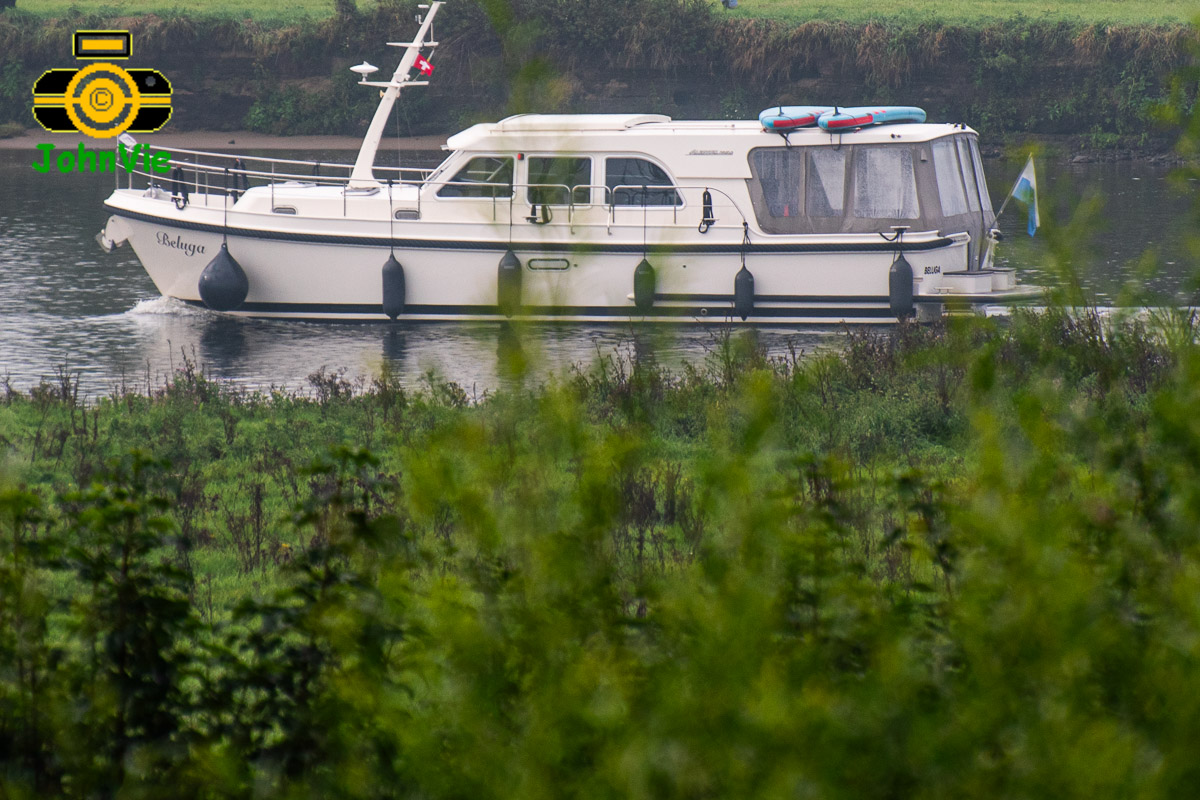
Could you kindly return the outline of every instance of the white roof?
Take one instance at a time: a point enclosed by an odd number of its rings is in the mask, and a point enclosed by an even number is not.
[[[570,137],[569,148],[585,150],[623,149],[621,141],[632,138],[685,135],[689,138],[723,138],[736,137],[749,147],[783,143],[781,134],[764,131],[758,121],[674,120],[667,116],[654,114],[524,114],[510,117],[495,123],[478,124],[450,137],[446,148],[454,150],[532,149],[558,145],[555,149],[566,149],[562,137]],[[901,123],[873,126],[841,133],[831,133],[816,127],[794,130],[789,135],[791,144],[818,144],[844,142],[884,142],[899,139],[922,141],[946,135],[953,131],[970,129],[943,123]]]
[[[449,150],[486,153],[523,152],[531,153],[614,154],[642,153],[661,160],[676,177],[749,178],[747,154],[751,148],[784,146],[784,138],[778,133],[764,131],[759,121],[708,120],[680,121],[661,115],[635,114],[587,115],[527,115],[513,116],[499,122],[479,124],[450,137],[445,148]],[[900,123],[872,126],[849,132],[831,133],[816,127],[792,131],[787,138],[790,145],[836,145],[844,143],[921,142],[972,129],[957,125],[925,123]]]
[[[617,131],[648,123],[668,123],[672,121],[669,116],[654,114],[522,114],[509,117],[490,126],[494,131],[547,131],[564,132],[587,131]]]

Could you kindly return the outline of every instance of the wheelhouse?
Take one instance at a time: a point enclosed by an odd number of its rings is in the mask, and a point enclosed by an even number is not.
[[[975,134],[960,132],[921,142],[849,143],[824,144],[800,147],[754,147],[748,155],[752,178],[747,182],[756,220],[763,233],[779,235],[834,234],[884,232],[901,225],[919,231],[966,232],[971,235],[970,263],[979,264],[978,244],[995,221]]]
[[[614,220],[620,207],[671,209],[679,225],[693,225],[703,205],[725,206],[724,222],[740,228],[744,221],[754,234],[770,238],[888,234],[900,225],[914,232],[970,235],[965,268],[979,268],[985,260],[982,246],[995,221],[975,133],[964,126],[916,124],[831,134],[818,130],[793,132],[786,138],[747,123],[679,122],[657,115],[527,115],[474,127],[449,139],[450,156],[428,181],[426,192],[438,200],[502,199],[517,206],[571,210],[556,218],[544,210],[541,218],[575,222],[577,209],[605,205]]]

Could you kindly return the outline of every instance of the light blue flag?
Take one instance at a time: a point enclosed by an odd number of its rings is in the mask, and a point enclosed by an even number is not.
[[[1028,207],[1028,224],[1027,229],[1028,235],[1032,237],[1039,225],[1036,173],[1032,154],[1031,154],[1017,181],[1016,185],[1013,191],[1013,196]]]

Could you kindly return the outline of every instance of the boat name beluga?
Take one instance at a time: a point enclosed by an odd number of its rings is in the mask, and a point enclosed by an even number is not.
[[[351,68],[381,99],[352,165],[260,158],[180,150],[169,177],[139,170],[104,203],[112,216],[97,240],[108,249],[129,241],[160,292],[188,303],[242,316],[328,320],[487,320],[787,324],[893,323],[900,317],[932,318],[950,309],[1020,301],[1038,296],[1038,288],[1018,285],[1013,270],[993,267],[997,236],[975,131],[961,124],[926,124],[923,110],[908,107],[840,106],[776,107],[756,121],[681,121],[659,114],[525,114],[471,127],[448,138],[444,162],[434,170],[377,166],[376,156],[400,91],[433,80],[436,2],[431,2],[415,36],[393,44],[404,49],[394,74],[373,81],[378,68],[365,62]]]
[[[156,236],[158,244],[175,249],[181,250],[189,257],[199,254],[205,254],[205,246],[183,240],[182,236],[176,235],[173,240],[167,232],[159,231]]]

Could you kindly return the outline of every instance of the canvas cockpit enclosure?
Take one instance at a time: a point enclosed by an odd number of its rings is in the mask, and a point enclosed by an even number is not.
[[[972,237],[967,262],[973,268],[978,268],[983,238],[995,219],[986,187],[976,139],[973,133],[958,133],[923,142],[899,142],[755,148],[749,152],[751,175],[749,189],[757,221],[764,232],[771,234],[890,233],[892,226],[905,225],[916,231],[939,231],[944,234],[967,232]]]

